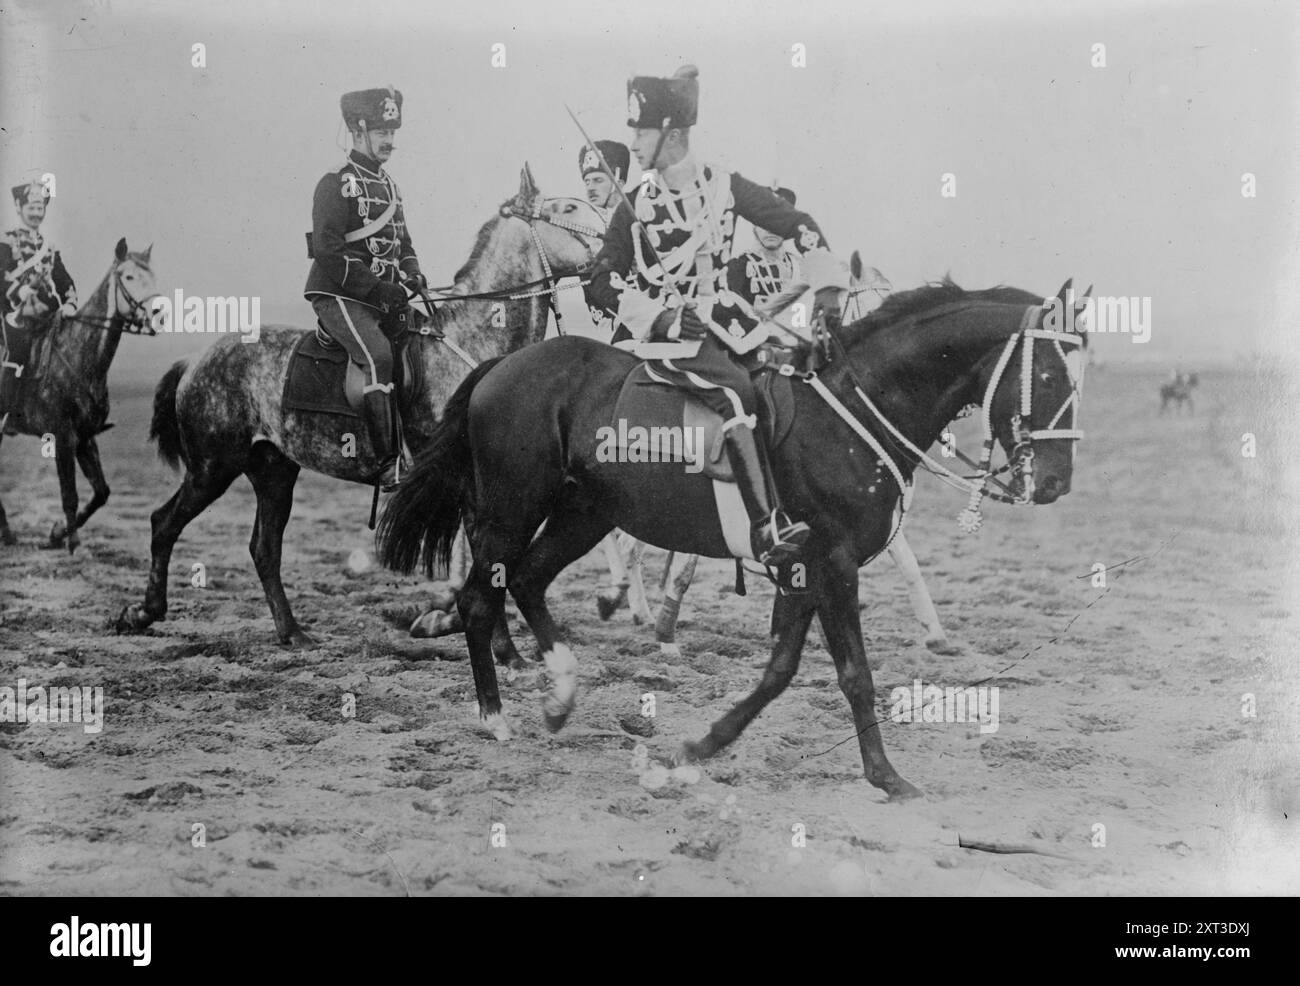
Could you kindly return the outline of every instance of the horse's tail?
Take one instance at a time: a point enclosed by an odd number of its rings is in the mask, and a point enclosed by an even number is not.
[[[186,361],[182,360],[174,364],[164,375],[157,386],[154,399],[154,407],[149,438],[157,441],[159,457],[174,469],[178,469],[183,453],[179,424],[176,409],[176,395],[179,382],[187,367]]]
[[[449,564],[452,547],[459,531],[472,477],[472,462],[468,436],[468,410],[474,387],[503,356],[480,363],[460,385],[447,404],[442,418],[411,471],[403,477],[398,489],[389,500],[378,526],[376,540],[378,559],[388,568],[404,573],[412,572],[419,562],[431,577],[436,566],[445,570]]]

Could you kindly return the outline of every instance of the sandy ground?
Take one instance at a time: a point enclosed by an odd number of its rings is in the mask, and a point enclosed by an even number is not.
[[[990,507],[980,534],[961,537],[954,522],[963,497],[922,478],[907,531],[947,628],[965,653],[941,658],[920,646],[901,580],[886,561],[862,572],[863,624],[881,706],[894,685],[961,685],[997,672],[1000,720],[995,734],[968,723],[885,724],[883,737],[896,767],[926,792],[925,800],[893,805],[863,780],[848,709],[815,629],[795,684],[697,779],[675,776],[651,790],[634,764],[637,743],[663,759],[754,686],[766,657],[771,588],[751,582],[748,598],[732,594],[730,565],[707,561],[683,609],[683,659],[665,663],[647,628],[633,626],[626,610],[602,625],[592,595],[603,579],[598,552],[563,574],[551,596],[582,664],[579,708],[563,733],[547,734],[538,709],[546,682],[531,668],[502,685],[520,736],[502,745],[477,730],[462,640],[414,641],[404,632],[425,587],[382,570],[347,574],[347,553],[367,546],[368,492],[304,473],[286,543],[284,576],[299,617],[322,646],[297,652],[279,647],[247,549],[254,497],[244,480],[188,529],[173,558],[170,617],[145,636],[115,637],[105,626],[124,604],[143,597],[151,514],[177,483],[145,443],[150,393],[119,391],[103,452],[114,493],[74,556],[37,547],[59,509],[54,467],[33,438],[4,440],[0,490],[21,545],[0,550],[0,685],[102,685],[106,699],[101,733],[74,724],[0,723],[0,891],[12,894],[1026,894],[1214,894],[1300,892],[1296,535],[1300,520],[1294,451],[1295,389],[1275,374],[1203,373],[1195,415],[1156,417],[1158,375],[1111,367],[1090,374],[1074,491],[1052,508]],[[996,854],[957,847],[959,838],[1038,848],[1036,853]],[[1091,566],[1131,561],[1094,587]],[[645,692],[656,695],[654,720],[640,715]],[[193,564],[206,566],[207,587],[191,586]],[[1241,455],[1243,433],[1256,435],[1256,457]],[[536,653],[523,625],[514,623],[525,654]]]

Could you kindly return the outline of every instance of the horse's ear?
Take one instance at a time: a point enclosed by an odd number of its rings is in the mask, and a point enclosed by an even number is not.
[[[1072,278],[1068,278],[1064,283],[1058,293],[1057,298],[1061,303],[1063,311],[1067,301],[1067,293],[1072,287]]]
[[[863,272],[863,265],[859,250],[855,249],[852,253],[850,259],[850,268],[851,284],[856,286],[860,283]]]
[[[115,257],[118,262],[122,261],[126,258],[128,250],[125,238],[124,237],[118,240],[115,250]]]
[[[1094,285],[1090,284],[1086,290],[1081,297],[1086,299],[1090,297],[1092,293]]]
[[[141,253],[141,258],[146,266],[151,262],[150,261],[152,247],[152,243]]]
[[[529,164],[526,161],[521,171],[519,193],[518,193],[520,201],[530,201],[537,196],[538,192]]]

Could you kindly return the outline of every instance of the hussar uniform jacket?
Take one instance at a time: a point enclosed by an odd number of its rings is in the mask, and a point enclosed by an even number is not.
[[[64,266],[60,255],[39,232],[24,226],[4,233],[0,240],[0,311],[7,313],[16,308],[16,298],[12,295],[24,283],[30,285],[43,295],[52,308],[57,308],[68,302],[77,302],[75,284]]]
[[[656,172],[648,172],[630,194],[632,209],[621,203],[616,210],[597,261],[590,292],[604,310],[614,311],[619,333],[641,341],[633,350],[644,358],[665,359],[692,357],[699,350],[699,340],[645,341],[647,332],[673,294],[665,285],[665,272],[656,265],[634,224],[639,223],[649,235],[667,271],[667,280],[675,282],[685,298],[698,300],[697,311],[723,343],[737,353],[749,352],[766,338],[766,326],[749,328],[737,322],[730,311],[736,303],[727,279],[737,215],[792,242],[801,255],[823,253],[826,264],[836,264],[814,219],[764,187],[716,166],[701,163],[694,178],[685,189],[670,191]]]
[[[309,239],[312,264],[304,292],[307,299],[329,295],[367,303],[367,297],[380,282],[398,283],[401,277],[421,273],[407,227],[398,186],[376,161],[353,150],[344,166],[322,177],[315,190],[313,205],[313,229]]]

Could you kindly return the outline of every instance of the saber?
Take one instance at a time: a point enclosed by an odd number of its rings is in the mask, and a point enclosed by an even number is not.
[[[578,128],[589,148],[593,151],[604,174],[611,182],[622,204],[627,207],[634,218],[636,214],[632,202],[599,148],[590,137],[572,109],[565,103],[565,110]],[[665,284],[683,307],[687,300],[682,294],[675,281],[671,280],[659,254],[643,225],[634,221],[635,228],[639,230],[642,238],[656,266],[663,272]]]

